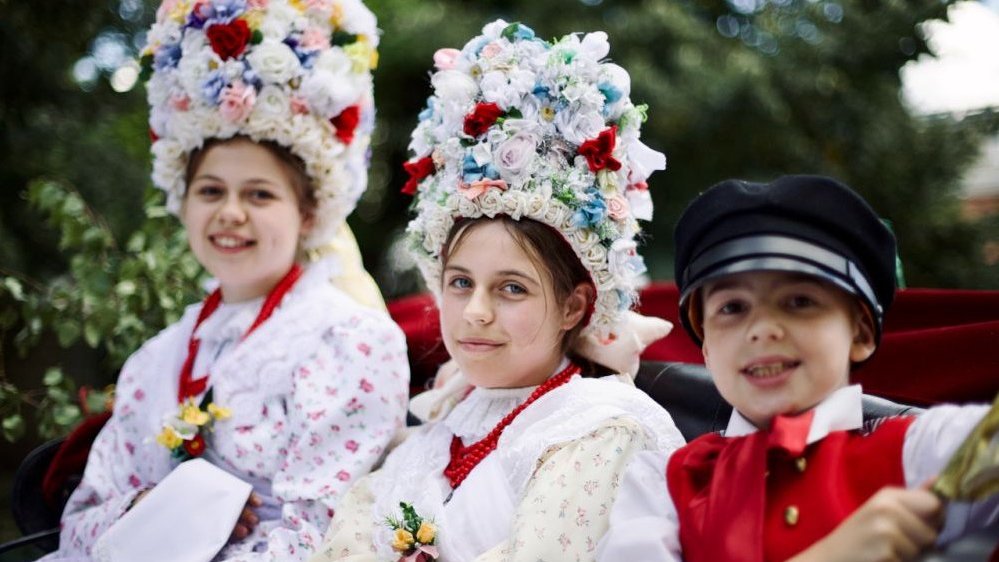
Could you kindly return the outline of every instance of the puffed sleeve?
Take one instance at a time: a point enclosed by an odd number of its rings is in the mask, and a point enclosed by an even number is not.
[[[517,508],[510,539],[476,558],[476,562],[508,561],[513,562],[557,562],[565,560],[595,560],[597,544],[608,528],[610,511],[626,467],[637,452],[654,449],[654,442],[634,421],[618,419],[583,437],[551,450],[544,457],[530,480],[524,497]]]
[[[370,478],[366,477],[358,481],[343,498],[322,546],[308,562],[377,562],[376,550],[373,544],[371,511],[374,503],[374,497],[369,488]]]
[[[150,401],[155,399],[156,390],[142,385],[132,373],[152,359],[147,346],[130,358],[123,368],[118,380],[116,406],[112,416],[104,426],[92,445],[82,480],[69,499],[61,519],[60,550],[52,558],[75,555],[89,555],[96,540],[122,516],[140,491],[153,487],[169,470],[167,455],[154,444],[150,444],[145,431]]]
[[[621,486],[611,512],[608,532],[601,541],[597,553],[597,559],[601,561],[642,560],[654,560],[668,562],[678,562],[682,560],[679,538],[678,516],[669,494],[665,477],[667,464],[670,454],[658,451],[644,451],[637,454],[625,472]]]
[[[969,406],[944,405],[931,408],[916,418],[907,430],[903,447],[903,464],[907,486],[912,487],[920,486],[943,470],[959,446],[988,411],[988,406],[981,405]],[[983,501],[974,503],[948,502],[945,518],[945,524],[938,538],[938,544],[944,545],[968,533],[985,527],[999,519],[999,495],[993,495]]]
[[[323,343],[313,356],[295,369],[292,391],[287,404],[290,439],[285,457],[272,481],[272,495],[280,505],[280,524],[263,530],[267,535],[260,540],[245,540],[243,544],[267,542],[264,552],[223,553],[225,561],[303,561],[316,550],[342,497],[353,482],[367,474],[382,456],[391,438],[404,424],[409,378],[407,354],[403,334],[384,314],[358,314],[326,331],[321,338]]]

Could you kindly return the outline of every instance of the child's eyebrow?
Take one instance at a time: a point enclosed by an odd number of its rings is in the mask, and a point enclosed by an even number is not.
[[[508,269],[506,270],[501,270],[494,273],[495,276],[505,277],[509,277],[511,276],[520,278],[538,285],[538,281],[532,276],[522,271],[514,269]],[[459,265],[448,265],[443,271],[453,271],[465,274],[471,274],[470,270]]]
[[[706,297],[718,291],[737,288],[745,286],[745,284],[736,279],[730,279],[724,279],[711,283],[710,282],[705,285],[704,296]]]

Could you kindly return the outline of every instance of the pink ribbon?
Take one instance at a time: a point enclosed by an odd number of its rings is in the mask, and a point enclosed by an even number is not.
[[[410,555],[400,558],[400,562],[423,562],[429,559],[421,556],[425,554],[430,560],[434,560],[439,557],[439,551],[434,545],[421,545]]]
[[[462,195],[469,200],[473,200],[489,189],[496,188],[504,191],[509,188],[504,180],[482,179],[471,183],[460,183],[457,189],[458,193]]]

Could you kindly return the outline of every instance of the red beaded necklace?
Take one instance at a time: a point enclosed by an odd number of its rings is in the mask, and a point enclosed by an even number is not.
[[[548,392],[568,382],[570,378],[581,371],[580,367],[571,362],[565,369],[550,378],[534,390],[528,398],[509,413],[482,439],[466,447],[457,435],[453,436],[450,451],[450,461],[443,473],[453,489],[457,488],[473,469],[488,455],[497,447],[498,440],[504,431],[521,412],[539,398]]]
[[[181,369],[178,392],[178,402],[182,402],[189,397],[197,396],[204,392],[207,386],[209,376],[205,376],[199,379],[193,379],[193,367],[200,345],[200,339],[195,337],[198,327],[221,306],[222,297],[221,288],[214,291],[206,298],[191,334],[188,345],[188,354]],[[303,273],[302,267],[295,263],[289,271],[275,286],[268,294],[256,318],[240,341],[244,339],[271,316],[273,312]]]

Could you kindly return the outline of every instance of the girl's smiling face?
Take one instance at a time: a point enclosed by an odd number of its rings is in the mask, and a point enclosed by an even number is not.
[[[834,286],[805,275],[783,272],[757,271],[730,275],[709,283],[702,289],[704,342],[702,351],[716,386],[724,398],[757,427],[767,428],[775,415],[799,413],[813,407],[834,391],[848,383],[851,362],[859,362],[868,358],[875,349],[873,334],[868,321],[853,297]]]
[[[564,334],[580,322],[586,309],[589,286],[580,286],[562,303],[556,298],[549,273],[540,269],[522,245],[501,221],[491,220],[473,227],[452,244],[442,275],[441,327],[444,344],[452,357],[473,385],[492,388],[521,387],[539,384],[552,374],[562,360]]]
[[[312,219],[303,215],[291,178],[291,172],[269,149],[246,139],[235,139],[210,146],[191,176],[181,210],[181,219],[186,229],[190,247],[198,260],[219,282],[226,303],[247,300],[266,295],[288,271],[297,257],[299,242],[311,229]]]

